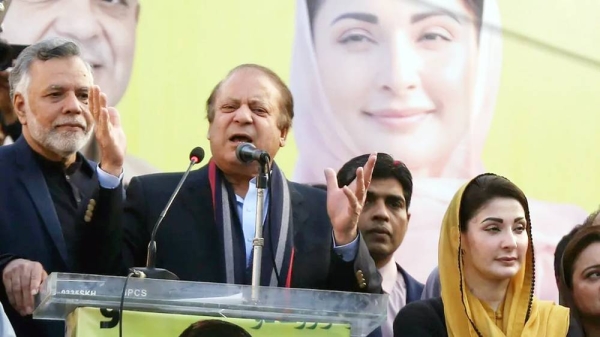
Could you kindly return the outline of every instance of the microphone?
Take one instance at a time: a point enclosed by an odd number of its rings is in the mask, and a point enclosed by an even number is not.
[[[203,160],[205,155],[204,150],[200,147],[195,147],[189,155],[190,163],[187,169],[183,175],[163,210],[160,214],[154,226],[148,247],[147,254],[146,268],[134,268],[134,274],[141,278],[165,279],[170,280],[180,280],[177,276],[171,272],[165,269],[155,268],[157,247],[156,244],[156,234],[161,223],[187,177],[192,167]]]
[[[270,155],[266,151],[257,149],[253,144],[249,143],[240,143],[236,149],[236,156],[238,160],[244,163],[249,163],[253,161],[257,161],[262,164],[267,164],[270,160]]]

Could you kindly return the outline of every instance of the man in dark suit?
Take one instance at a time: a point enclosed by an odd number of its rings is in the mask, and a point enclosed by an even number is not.
[[[157,267],[168,269],[184,280],[245,284],[250,284],[252,265],[252,242],[254,238],[257,194],[256,179],[259,170],[258,163],[243,164],[236,157],[236,148],[240,142],[248,142],[265,151],[273,158],[286,141],[293,117],[293,105],[291,93],[278,76],[269,69],[256,65],[243,65],[234,69],[214,89],[207,102],[207,117],[210,124],[208,134],[212,155],[210,163],[199,170],[191,172],[161,225],[157,235]],[[330,169],[325,172],[329,185],[328,192],[288,181],[273,160],[271,163],[271,178],[266,194],[263,228],[264,242],[260,285],[271,286],[370,292],[380,293],[380,279],[372,259],[357,229],[357,223],[375,159],[374,154],[366,165],[357,170],[358,182],[354,188],[338,188],[334,171]],[[153,226],[182,174],[174,173],[143,176],[134,178],[128,188],[124,219],[126,242],[125,260],[131,265],[144,266],[146,259],[146,251]]]
[[[106,106],[106,97],[93,83],[91,67],[82,60],[78,45],[66,39],[54,38],[30,46],[21,53],[10,75],[10,93],[15,111],[23,128],[22,136],[14,144],[0,147],[0,253],[0,269],[2,276],[0,298],[18,337],[64,337],[64,324],[60,322],[35,321],[30,318],[35,305],[33,297],[39,292],[41,284],[50,272],[108,273],[119,265],[121,237],[118,228],[106,224],[119,225],[121,212],[114,211],[122,206],[123,193],[121,185],[122,168],[126,142],[117,111]],[[102,159],[99,165],[85,159],[78,151],[93,134],[102,147]]]
[[[393,322],[400,309],[406,304],[420,299],[423,289],[423,285],[410,276],[394,259],[394,253],[403,241],[410,218],[409,208],[412,194],[412,176],[409,170],[402,162],[394,160],[390,155],[383,153],[378,153],[372,175],[372,180],[367,192],[366,201],[358,222],[358,227],[362,234],[369,250],[383,279],[382,286],[385,293],[389,294],[388,311],[388,319],[382,326],[382,337],[393,337]],[[356,178],[356,169],[366,164],[370,155],[361,155],[350,160],[337,173],[338,186],[346,186],[352,183]]]

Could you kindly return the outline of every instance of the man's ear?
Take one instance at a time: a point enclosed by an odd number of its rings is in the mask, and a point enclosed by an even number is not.
[[[27,125],[26,112],[25,114],[26,103],[25,98],[20,92],[16,92],[14,95],[13,100],[13,105],[14,111],[18,117],[19,121],[22,125]]]
[[[284,147],[286,143],[288,133],[289,129],[287,126],[286,128],[282,129],[281,132],[279,143],[280,148],[281,147]]]

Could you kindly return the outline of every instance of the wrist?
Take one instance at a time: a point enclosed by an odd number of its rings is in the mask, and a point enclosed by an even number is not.
[[[353,230],[338,231],[334,230],[334,238],[336,246],[342,246],[350,243],[355,240],[358,234],[358,232],[356,228],[351,229]]]
[[[100,163],[99,166],[103,171],[113,176],[118,177],[120,176],[123,171],[123,169],[122,165],[108,164]]]

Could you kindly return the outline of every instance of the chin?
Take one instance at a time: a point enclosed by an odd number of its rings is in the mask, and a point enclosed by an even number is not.
[[[505,280],[513,278],[518,272],[519,268],[515,267],[511,267],[509,268],[498,268],[490,271],[489,274],[493,279],[500,280]]]

